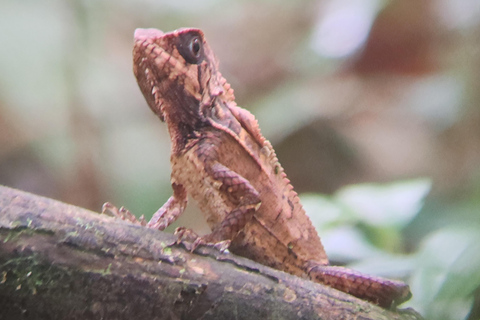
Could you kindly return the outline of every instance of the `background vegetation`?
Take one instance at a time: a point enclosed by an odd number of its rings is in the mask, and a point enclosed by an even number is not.
[[[66,1],[0,0],[0,183],[98,211],[106,200],[149,216],[170,197],[169,139],[165,126],[150,112],[135,82],[130,61],[134,28],[153,27],[166,31],[189,25],[202,28],[220,60],[222,72],[234,88],[238,104],[251,110],[258,118],[264,135],[272,141],[279,157],[319,231],[332,263],[347,263],[362,271],[406,279],[410,284],[415,297],[407,304],[431,319],[480,319],[480,89],[480,2],[473,0],[411,0],[193,1],[162,0],[152,1]],[[208,232],[193,205],[177,224]]]

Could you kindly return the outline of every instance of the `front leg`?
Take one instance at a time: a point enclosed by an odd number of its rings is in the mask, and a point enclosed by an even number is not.
[[[237,234],[252,218],[254,214],[261,204],[258,192],[247,179],[238,173],[219,162],[218,147],[221,143],[214,138],[205,138],[199,141],[194,152],[198,167],[202,167],[204,178],[211,183],[206,186],[198,186],[198,188],[208,188],[221,196],[215,198],[216,203],[210,203],[205,210],[204,214],[220,215],[222,220],[211,226],[213,232],[202,237],[197,237],[194,242],[193,249],[200,244],[212,244],[229,243]],[[179,233],[181,239],[192,240],[192,233],[183,229]],[[227,212],[214,212],[219,210],[218,201],[223,201],[221,207],[226,208]],[[222,245],[222,247],[228,247],[228,245]]]
[[[175,221],[184,211],[186,207],[187,203],[187,193],[185,189],[182,185],[176,183],[172,183],[173,194],[161,208],[156,211],[153,215],[149,222],[147,223],[147,227],[154,229],[163,230]]]
[[[243,229],[246,224],[251,220],[254,214],[261,204],[258,192],[254,188],[249,181],[236,172],[221,164],[216,161],[211,161],[206,168],[207,172],[211,175],[214,180],[220,182],[219,191],[225,195],[232,207],[231,211],[227,213],[220,225],[214,227],[211,233],[202,238],[207,242],[218,242],[224,240],[232,240],[239,231]]]
[[[148,224],[145,220],[143,214],[138,220],[129,210],[124,207],[118,208],[108,202],[105,203],[102,208],[102,213],[122,219],[127,221],[154,229],[163,230],[175,221],[183,212],[187,204],[187,194],[183,186],[175,183],[172,183],[173,194],[162,207],[155,212]]]

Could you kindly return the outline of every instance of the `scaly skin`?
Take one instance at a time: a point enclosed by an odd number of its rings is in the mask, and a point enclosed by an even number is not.
[[[328,267],[328,259],[317,233],[306,215],[269,142],[262,136],[257,121],[251,113],[236,105],[232,89],[218,71],[218,63],[201,30],[195,29],[182,29],[167,33],[154,29],[136,29],[133,55],[135,76],[149,106],[167,125],[172,141],[171,159],[173,196],[154,215],[146,226],[162,230],[174,221],[184,210],[187,204],[187,194],[197,201],[213,233],[199,239],[199,243],[218,243],[225,240],[230,241],[229,250],[258,262],[289,273],[317,281],[388,308],[407,300],[410,296],[409,287],[402,282],[373,277],[340,267]]]

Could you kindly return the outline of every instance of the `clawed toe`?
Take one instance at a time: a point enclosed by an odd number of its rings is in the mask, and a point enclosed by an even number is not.
[[[190,242],[192,243],[196,241],[201,237],[192,230],[184,227],[179,227],[174,231],[174,236],[175,234],[178,238],[177,239],[177,243],[186,242]]]
[[[120,209],[108,202],[107,202],[103,204],[102,209],[102,214],[104,214],[121,219],[122,220],[130,221],[131,223],[138,224],[144,226],[147,224],[143,215],[138,219],[129,210],[122,206]]]
[[[187,249],[193,252],[197,247],[202,246],[212,247],[218,250],[223,253],[229,248],[231,241],[229,240],[225,240],[217,242],[212,241],[208,235],[202,237],[197,235],[193,230],[182,227],[175,229],[175,234],[178,238],[176,243],[182,243],[186,245]]]

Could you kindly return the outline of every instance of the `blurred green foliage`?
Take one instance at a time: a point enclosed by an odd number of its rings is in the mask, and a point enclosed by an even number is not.
[[[394,278],[402,278],[410,284],[414,297],[404,305],[409,306],[427,315],[429,319],[446,319],[467,318],[472,308],[474,294],[480,285],[480,234],[478,226],[467,227],[456,224],[445,226],[425,235],[418,246],[412,251],[405,247],[406,242],[402,235],[404,231],[422,209],[425,197],[430,189],[429,180],[422,179],[381,185],[361,184],[343,188],[331,196],[307,195],[302,196],[302,202],[321,236],[331,261],[352,262],[350,267],[364,272]],[[313,214],[322,211],[323,215]]]

